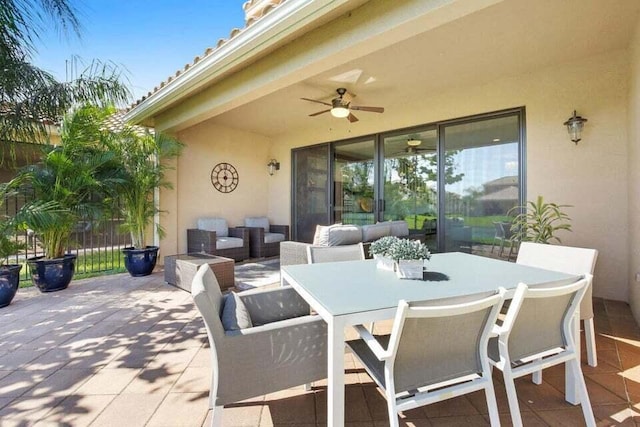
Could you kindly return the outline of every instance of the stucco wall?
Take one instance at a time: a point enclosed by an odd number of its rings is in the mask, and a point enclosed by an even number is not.
[[[639,21],[630,47],[631,69],[631,74],[629,96],[629,112],[628,116],[629,124],[629,243],[629,271],[628,275],[630,302],[636,321],[640,323],[640,283],[635,280],[636,273],[640,273],[640,170],[638,166],[640,162],[640,21]]]
[[[594,295],[619,300],[628,300],[629,239],[628,180],[628,131],[629,51],[621,50],[543,69],[474,87],[461,87],[455,90],[433,95],[425,94],[419,103],[407,103],[401,108],[389,109],[380,117],[363,116],[356,126],[344,130],[338,129],[320,134],[300,133],[279,138],[274,143],[273,153],[285,161],[278,177],[278,189],[271,187],[269,191],[274,203],[269,205],[269,214],[279,218],[289,216],[290,191],[282,191],[289,186],[291,148],[328,141],[519,106],[526,106],[527,136],[527,188],[529,200],[541,194],[548,201],[573,205],[568,211],[573,220],[573,232],[562,236],[564,244],[596,248],[600,251],[594,284]],[[588,119],[582,141],[576,146],[569,139],[566,129],[562,124],[575,110]]]
[[[195,227],[197,218],[202,217],[224,217],[230,226],[242,225],[245,216],[267,215],[269,208],[267,187],[270,179],[266,165],[271,157],[269,153],[271,141],[263,136],[224,127],[209,122],[205,122],[181,132],[177,136],[186,146],[173,171],[168,176],[174,183],[174,190],[163,190],[161,197],[161,208],[166,211],[161,217],[161,223],[167,231],[167,237],[161,241],[161,251],[163,255],[186,252],[186,229]],[[230,163],[237,169],[239,176],[239,183],[235,191],[228,193],[220,193],[212,186],[210,174],[214,166],[222,162]]]

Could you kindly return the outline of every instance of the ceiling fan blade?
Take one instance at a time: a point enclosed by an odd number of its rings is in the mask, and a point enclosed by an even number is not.
[[[378,107],[358,106],[350,106],[350,109],[359,111],[372,112],[381,113],[385,112],[383,107]]]
[[[356,122],[359,120],[356,116],[351,113],[350,113],[348,117],[347,115],[347,118],[351,123]]]
[[[328,112],[332,110],[330,109],[326,109],[328,110],[324,110],[311,114],[308,115],[311,117],[312,117]]]
[[[311,102],[322,104],[328,106],[332,106],[332,104],[322,101],[312,99],[308,98],[300,98],[300,99]]]

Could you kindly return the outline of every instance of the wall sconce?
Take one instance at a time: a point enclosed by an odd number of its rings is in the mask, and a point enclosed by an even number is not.
[[[564,124],[566,126],[571,139],[576,145],[581,139],[581,133],[583,129],[585,121],[587,123],[587,119],[577,115],[574,109],[573,116],[568,119]]]
[[[280,163],[275,159],[271,159],[268,164],[267,163],[269,175],[274,175],[275,171],[279,170],[280,168]]]

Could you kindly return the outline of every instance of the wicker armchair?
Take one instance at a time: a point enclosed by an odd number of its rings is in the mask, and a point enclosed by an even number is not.
[[[216,218],[198,219],[198,229],[187,229],[187,244],[189,253],[205,253],[234,259],[236,261],[241,261],[250,258],[250,245],[249,230],[242,227],[227,227],[225,220]],[[235,242],[234,238],[241,240],[241,245],[232,243],[231,241]]]
[[[271,225],[267,217],[253,217],[244,219],[244,228],[248,228],[250,239],[250,254],[252,258],[262,258],[280,255],[280,242],[289,240],[289,225]]]

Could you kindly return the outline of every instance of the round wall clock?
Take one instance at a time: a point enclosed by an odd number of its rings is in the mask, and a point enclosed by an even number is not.
[[[228,163],[220,163],[215,165],[211,173],[211,181],[215,189],[223,193],[229,193],[235,190],[239,181],[239,176],[237,171],[234,166]]]

